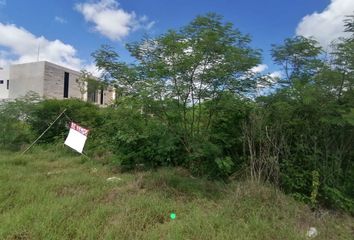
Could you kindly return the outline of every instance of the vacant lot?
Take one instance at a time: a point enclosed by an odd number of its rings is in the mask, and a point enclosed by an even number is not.
[[[37,149],[24,156],[8,152],[0,152],[0,239],[204,239],[305,239],[307,229],[312,226],[318,229],[319,235],[314,239],[353,239],[354,221],[351,217],[324,211],[320,214],[313,214],[306,205],[301,204],[269,187],[243,182],[232,183],[226,186],[224,184],[193,178],[184,169],[163,169],[153,172],[141,172],[126,174],[118,173],[107,167],[58,148],[49,150]],[[177,216],[173,221],[170,217],[171,212]],[[110,182],[106,179],[111,177],[115,177]]]

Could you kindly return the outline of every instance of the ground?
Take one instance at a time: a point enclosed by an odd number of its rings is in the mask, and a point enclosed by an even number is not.
[[[60,147],[46,149],[38,148],[25,155],[11,152],[0,152],[0,239],[150,239],[270,239],[306,239],[306,231],[311,227],[318,229],[318,235],[315,239],[354,239],[354,219],[344,214],[323,210],[319,213],[314,213],[305,205],[296,201],[271,187],[243,181],[226,184],[218,182],[213,182],[192,177],[186,170],[178,168],[171,169],[165,168],[154,171],[123,173],[116,172],[111,166],[79,156]],[[171,219],[172,212],[176,215],[175,219]]]

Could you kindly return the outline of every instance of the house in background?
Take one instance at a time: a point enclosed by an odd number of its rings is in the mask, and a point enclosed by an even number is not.
[[[3,99],[7,99],[9,96],[9,74],[7,70],[1,67],[0,68],[0,100]]]
[[[45,61],[37,62],[12,65],[10,66],[9,77],[8,98],[13,99],[25,96],[29,92],[36,92],[40,97],[48,99],[58,99],[75,98],[95,103],[101,105],[108,105],[115,100],[115,93],[114,89],[109,87],[105,89],[101,88],[98,89],[87,85],[91,83],[81,84],[76,80],[80,78],[81,73],[77,71],[61,66]]]

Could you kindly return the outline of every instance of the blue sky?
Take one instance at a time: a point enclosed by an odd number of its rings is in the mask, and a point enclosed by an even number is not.
[[[159,35],[172,28],[178,28],[187,24],[197,15],[213,12],[223,15],[226,21],[234,23],[235,27],[252,36],[252,46],[263,50],[263,65],[257,69],[272,72],[278,70],[272,63],[269,52],[271,45],[281,43],[285,38],[300,34],[306,36],[314,36],[326,48],[330,40],[342,35],[342,23],[344,16],[354,12],[354,0],[295,0],[291,1],[277,0],[178,0],[174,1],[152,0],[11,0],[0,0],[0,65],[33,61],[37,59],[38,46],[40,46],[40,60],[47,60],[78,69],[85,67],[93,70],[90,54],[102,44],[108,44],[113,45],[124,60],[130,60],[128,52],[124,48],[125,43],[138,40],[146,33],[152,36]]]

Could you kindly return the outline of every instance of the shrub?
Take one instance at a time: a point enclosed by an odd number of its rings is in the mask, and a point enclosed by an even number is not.
[[[122,107],[104,110],[103,117],[103,121],[101,126],[98,130],[94,140],[96,145],[102,145],[106,146],[107,151],[111,151],[115,155],[114,162],[122,166],[126,169],[131,169],[139,164],[143,164],[147,167],[153,167],[171,165],[176,165],[179,159],[177,138],[169,132],[167,127],[157,119],[155,117],[142,114],[139,109]]]
[[[45,100],[37,104],[34,109],[29,120],[29,124],[31,128],[36,135],[40,135],[44,131],[45,131],[50,124],[56,119],[58,115],[66,109],[65,113],[46,133],[40,140],[39,142],[44,143],[51,143],[59,139],[63,140],[64,136],[67,134],[68,128],[68,124],[70,121],[74,121],[82,126],[90,129],[94,129],[99,126],[101,121],[98,107],[90,103],[82,101],[77,99],[73,99],[59,100],[52,99],[50,100]]]
[[[14,100],[6,101],[0,103],[0,148],[3,148],[13,150],[19,150],[24,144],[28,144],[34,137],[34,135],[27,123],[31,117],[34,109],[39,100],[38,95],[32,93],[28,93],[25,97]]]

